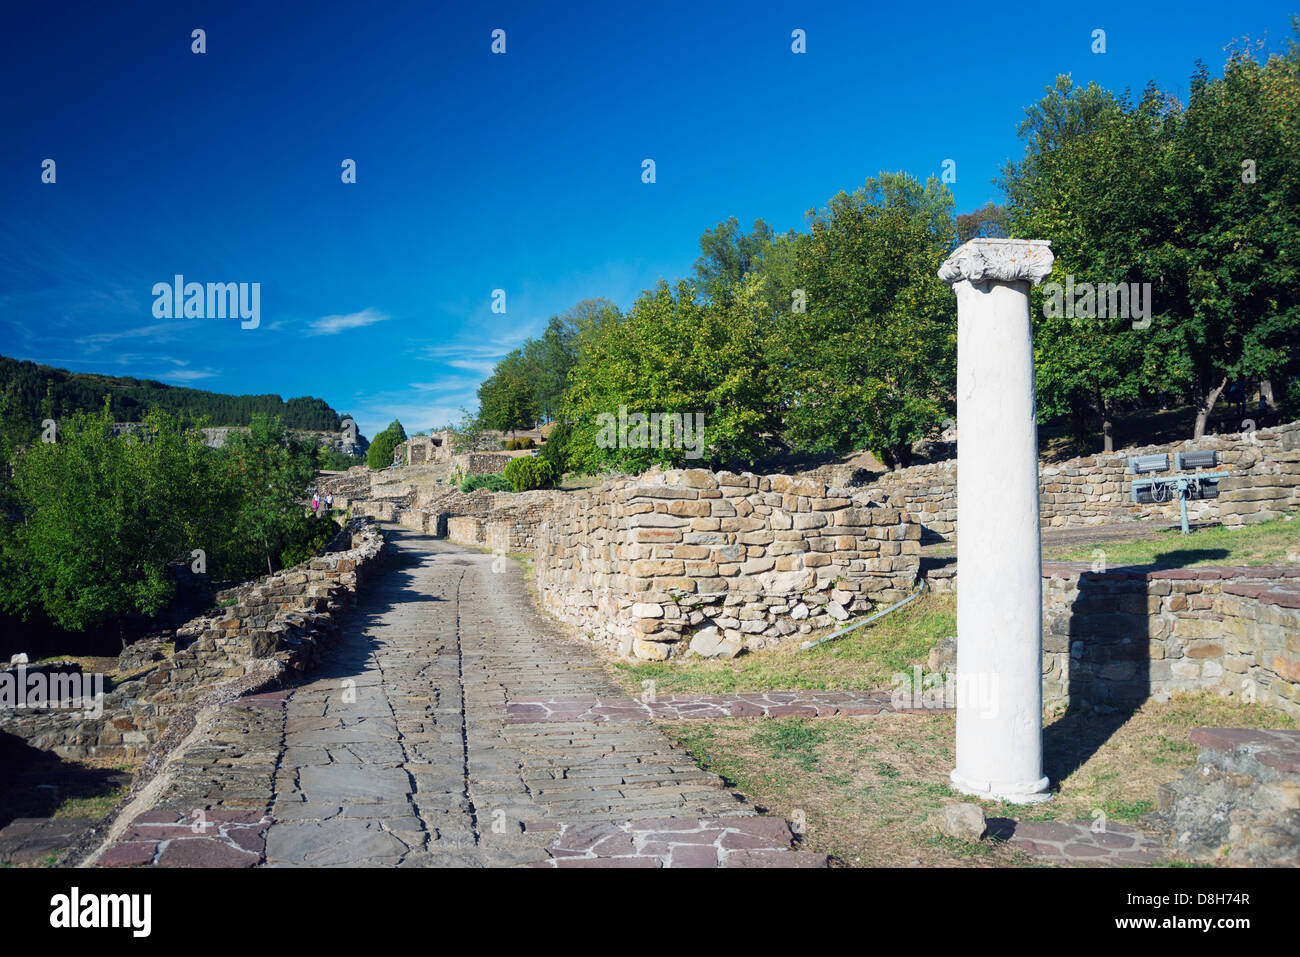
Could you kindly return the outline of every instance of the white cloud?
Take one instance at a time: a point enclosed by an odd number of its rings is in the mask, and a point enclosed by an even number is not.
[[[485,378],[492,374],[497,360],[489,359],[444,359],[443,363],[450,367],[478,373]]]
[[[362,311],[344,315],[332,315],[319,318],[311,323],[308,335],[334,335],[349,329],[366,327],[392,318],[388,314],[382,313],[372,308],[367,308]]]
[[[125,339],[148,338],[155,342],[168,341],[176,338],[179,333],[192,331],[199,323],[169,322],[148,325],[114,332],[93,334],[74,339],[77,344],[88,346],[87,353],[97,352],[99,347]]]
[[[375,396],[353,408],[353,415],[365,436],[372,438],[395,419],[400,420],[408,434],[445,426],[459,421],[462,415],[460,406],[443,402],[426,404],[409,402],[398,399],[389,400],[387,396]]]
[[[195,369],[179,369],[157,376],[161,380],[174,380],[180,382],[190,382],[210,378],[219,375],[219,371],[207,369],[203,370]]]

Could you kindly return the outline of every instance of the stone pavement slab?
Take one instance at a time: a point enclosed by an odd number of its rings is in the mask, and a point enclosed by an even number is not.
[[[989,836],[1007,841],[1010,845],[1043,862],[1064,865],[1107,866],[1143,866],[1156,863],[1168,857],[1169,853],[1157,837],[1138,828],[1118,823],[1106,823],[1103,829],[1097,830],[1098,822],[1017,822],[1006,819],[990,819]]]
[[[854,692],[801,690],[797,691],[746,692],[730,694],[665,695],[648,698],[569,696],[529,699],[512,698],[506,705],[507,722],[520,724],[580,722],[603,722],[673,720],[713,720],[732,717],[784,717],[797,715],[815,717],[875,715],[884,712],[906,713],[917,709],[892,707],[890,691]]]
[[[591,709],[620,697],[593,652],[568,639],[535,607],[517,565],[496,563],[493,556],[398,528],[387,530],[395,561],[369,584],[318,669],[289,691],[247,697],[222,708],[205,735],[181,753],[157,799],[97,861],[104,866],[523,866],[740,866],[826,864],[824,859],[794,851],[785,823],[761,817],[648,721],[611,721]],[[511,701],[585,702],[560,720],[549,710],[538,721],[510,711]],[[210,820],[235,811],[245,814],[201,835],[188,831],[200,811]],[[752,705],[757,708],[803,707],[806,698],[777,695]],[[602,832],[605,842],[580,849],[570,846],[590,827]],[[845,704],[825,697],[816,707]]]

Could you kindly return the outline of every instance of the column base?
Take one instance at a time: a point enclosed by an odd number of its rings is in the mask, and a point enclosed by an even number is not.
[[[1027,804],[1040,803],[1050,800],[1052,796],[1049,789],[1050,781],[1045,775],[1037,781],[1020,784],[1009,782],[970,781],[963,778],[954,769],[949,776],[954,789],[964,794],[987,800],[998,800],[1014,804]]]

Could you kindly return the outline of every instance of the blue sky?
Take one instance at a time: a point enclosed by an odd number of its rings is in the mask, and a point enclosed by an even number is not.
[[[955,159],[959,213],[999,198],[991,180],[1021,150],[1015,126],[1058,73],[1138,93],[1150,79],[1183,98],[1197,57],[1219,73],[1229,41],[1249,34],[1282,49],[1299,3],[913,5],[864,3],[556,3],[9,4],[0,18],[0,353],[66,368],[148,378],[223,392],[321,396],[372,435],[397,416],[410,432],[455,421],[494,361],[580,298],[606,296],[624,307],[656,279],[688,275],[702,231],[733,214],[745,224],[760,216],[779,230],[802,228],[805,211],[882,170],[906,170],[921,179]],[[152,287],[180,273],[190,282],[261,282],[261,325],[241,330],[238,319],[156,319]],[[491,54],[491,32],[506,30],[506,55]],[[791,30],[806,31],[807,53],[791,53]],[[206,30],[206,54],[191,53],[193,29]],[[491,313],[493,289],[506,290],[506,314]],[[341,163],[356,161],[357,183],[341,183]],[[1106,53],[1091,52],[1094,29],[1106,30]],[[645,158],[655,159],[657,182],[640,181]],[[56,183],[40,182],[46,158],[56,161]]]

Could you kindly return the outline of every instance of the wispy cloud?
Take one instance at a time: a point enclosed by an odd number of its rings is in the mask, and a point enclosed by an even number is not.
[[[390,319],[389,315],[378,311],[372,308],[367,308],[362,311],[344,315],[332,315],[322,317],[312,322],[307,334],[312,336],[321,335],[335,335],[346,330],[366,327]]]
[[[203,369],[179,369],[160,375],[158,378],[164,381],[169,380],[174,380],[178,382],[192,382],[214,377],[220,374],[219,370]]]
[[[442,360],[447,366],[477,373],[486,378],[492,374],[497,360],[493,359],[446,359]]]
[[[181,333],[191,331],[198,323],[169,322],[157,323],[105,333],[96,333],[74,339],[76,343],[87,347],[85,352],[94,353],[103,347],[122,340],[144,338],[157,342],[173,340]]]
[[[350,410],[361,428],[363,434],[371,438],[395,419],[400,420],[408,433],[442,427],[460,420],[465,404],[444,398],[431,403],[414,402],[398,394],[387,393],[362,398],[351,406]]]
[[[475,391],[480,381],[478,378],[458,377],[448,377],[431,382],[409,382],[407,387],[419,392],[447,396],[461,396]]]

